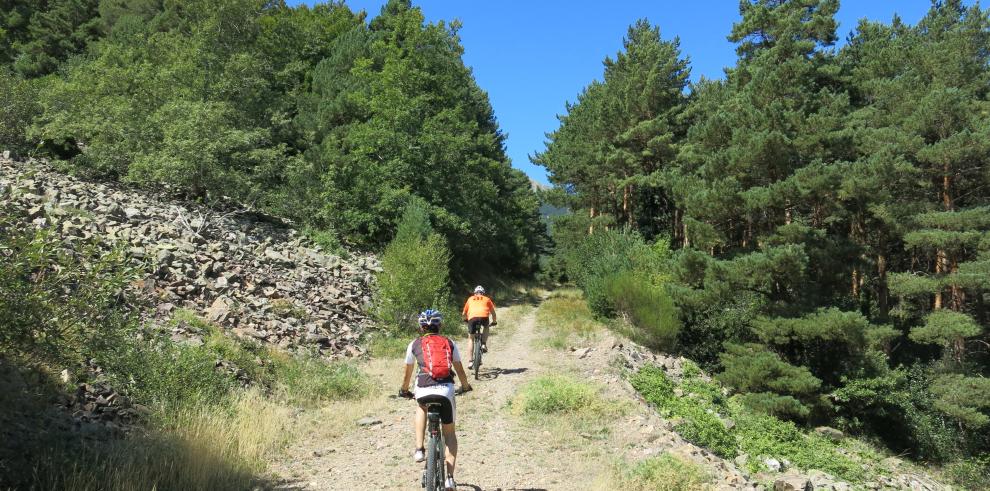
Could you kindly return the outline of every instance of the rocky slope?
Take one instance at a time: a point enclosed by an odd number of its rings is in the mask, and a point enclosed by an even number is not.
[[[277,219],[241,209],[215,209],[134,190],[118,184],[83,181],[57,172],[43,162],[15,162],[6,155],[0,157],[0,202],[21,212],[35,227],[53,232],[68,243],[95,239],[106,252],[120,247],[146,275],[131,287],[153,305],[148,319],[163,325],[180,309],[187,309],[234,334],[289,349],[317,349],[329,358],[361,355],[357,339],[372,323],[366,311],[370,301],[370,287],[379,262],[372,256],[355,256],[348,260],[323,250]],[[196,343],[198,334],[182,322],[171,327],[175,337]]]

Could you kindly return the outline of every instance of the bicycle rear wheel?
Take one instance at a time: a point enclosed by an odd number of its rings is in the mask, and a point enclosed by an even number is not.
[[[474,350],[473,355],[474,365],[473,363],[474,378],[479,381],[480,368],[481,364],[482,348],[481,343],[482,337],[478,335],[474,335]]]
[[[444,491],[445,482],[444,475],[445,461],[443,443],[439,429],[437,429],[435,435],[432,431],[429,441],[427,451],[426,484],[427,491]]]

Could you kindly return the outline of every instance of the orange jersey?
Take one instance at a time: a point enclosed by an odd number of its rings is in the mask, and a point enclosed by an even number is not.
[[[463,314],[467,319],[480,318],[488,318],[490,313],[495,310],[495,305],[489,297],[482,295],[472,295],[466,302],[463,309]]]

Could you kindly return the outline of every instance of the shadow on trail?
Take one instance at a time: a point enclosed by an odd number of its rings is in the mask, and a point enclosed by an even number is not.
[[[496,367],[492,368],[484,368],[484,364],[482,364],[482,369],[480,370],[479,377],[480,380],[494,380],[503,375],[510,375],[519,374],[527,371],[529,369],[524,367],[512,369],[505,369]]]
[[[457,488],[459,490],[467,488],[473,491],[484,491],[481,487],[473,484],[465,483],[458,483]],[[544,488],[518,488],[514,487],[505,489],[503,491],[549,491]],[[502,489],[504,488],[496,488],[498,489]]]

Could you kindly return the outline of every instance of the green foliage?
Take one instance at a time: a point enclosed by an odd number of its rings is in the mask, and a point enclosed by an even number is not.
[[[68,249],[58,238],[45,231],[32,231],[5,210],[0,209],[0,287],[0,322],[4,327],[0,332],[0,352],[58,366],[77,366],[94,353],[103,351],[134,331],[134,323],[120,290],[134,277],[135,272],[127,266],[126,259],[118,250],[108,254],[99,250],[95,243],[89,243],[77,250]]]
[[[642,73],[670,75],[653,86],[660,91],[679,83],[676,43],[665,43],[643,22],[631,28],[617,60],[606,59],[604,76],[589,84],[559,118],[560,125],[533,160],[547,168],[560,192],[548,194],[576,214],[554,220],[555,263],[586,293],[594,313],[632,317],[656,301],[642,276],[658,275],[680,321],[676,342],[662,345],[694,358],[739,392],[738,401],[749,410],[802,422],[831,422],[882,438],[891,447],[925,459],[943,460],[987,451],[990,440],[980,407],[962,394],[983,392],[969,383],[986,378],[990,241],[986,232],[990,219],[990,125],[987,116],[990,105],[990,10],[956,0],[936,3],[918,24],[861,22],[847,43],[835,50],[837,1],[740,1],[740,18],[730,33],[739,57],[722,80],[693,83],[683,101],[627,90]],[[620,227],[624,236],[669,236],[672,252],[661,265],[640,269],[633,265],[634,246],[616,239]],[[640,145],[653,137],[652,157],[641,161]],[[648,124],[634,108],[653,107]]]
[[[381,258],[383,271],[377,274],[377,289],[375,293],[376,315],[387,329],[407,333],[415,332],[418,313],[429,308],[445,310],[450,303],[449,270],[450,253],[443,238],[433,231],[423,203],[414,199],[406,207],[395,238],[385,250]],[[456,317],[448,316],[448,324],[454,322]]]
[[[678,457],[666,453],[658,457],[651,457],[637,463],[620,474],[618,482],[613,484],[617,487],[627,490],[658,491],[687,491],[705,488],[713,479],[712,475],[698,465]]]
[[[299,189],[307,198],[296,212],[299,216],[315,218],[319,226],[331,225],[354,244],[378,246],[387,243],[410,195],[425,201],[437,232],[450,244],[457,274],[469,276],[487,273],[486,268],[507,267],[509,273],[528,272],[534,267],[544,230],[538,214],[539,202],[522,172],[512,169],[504,152],[504,136],[499,131],[487,95],[478,88],[469,69],[464,64],[455,25],[425,23],[422,11],[401,0],[388,3],[369,26],[358,26],[334,41],[330,56],[316,67],[297,121],[314,142],[299,180]]]
[[[990,485],[990,455],[984,455],[970,459],[966,459],[955,462],[947,466],[945,473],[953,482],[970,490],[987,489]]]
[[[677,432],[687,440],[704,447],[725,458],[733,458],[737,453],[737,447],[734,438],[719,416],[719,412],[726,412],[725,401],[719,393],[713,395],[682,390],[683,397],[676,394],[677,385],[666,376],[662,369],[647,365],[630,377],[631,385],[648,401],[656,406],[667,419],[675,418]]]
[[[912,329],[910,338],[917,342],[927,344],[937,344],[947,347],[958,339],[976,336],[984,330],[971,316],[961,313],[948,310],[937,310],[927,316],[925,325]]]
[[[18,73],[28,77],[36,77],[54,72],[59,65],[72,55],[82,53],[89,44],[103,35],[105,27],[98,14],[99,0],[48,0],[50,1],[6,2],[0,3],[0,18],[7,22],[0,23],[5,31],[0,37],[0,43],[3,53],[0,57],[0,63],[9,63]]]
[[[238,383],[233,375],[216,370],[217,355],[209,350],[178,345],[166,338],[159,338],[152,333],[145,333],[150,339],[144,342],[115,339],[115,344],[97,360],[105,369],[116,388],[133,399],[165,413],[172,411],[203,405],[223,405]]]
[[[40,110],[38,102],[38,84],[20,77],[11,73],[5,68],[0,67],[0,149],[22,152],[30,149],[26,137],[26,130],[32,119]]]
[[[634,339],[651,348],[664,351],[672,351],[676,346],[681,323],[673,301],[663,285],[657,285],[641,274],[626,271],[611,275],[606,281],[606,293],[613,301],[616,311],[624,316],[635,326]]]
[[[572,413],[592,410],[602,403],[597,391],[594,387],[570,377],[561,375],[553,375],[538,378],[529,382],[520,389],[512,402],[513,411],[519,414],[538,418],[542,416]]]
[[[936,408],[967,427],[977,429],[987,426],[990,422],[990,417],[987,413],[990,408],[990,379],[979,377],[969,377],[959,374],[947,374],[936,378],[931,387],[932,394],[936,397],[934,404]]]
[[[819,388],[822,382],[806,368],[789,364],[777,355],[756,344],[746,345],[726,345],[727,350],[722,356],[722,363],[725,369],[719,376],[720,380],[738,390],[749,392],[744,400],[751,408],[763,410],[775,415],[790,417],[806,417],[810,410],[800,399],[808,400]]]
[[[684,366],[683,381],[673,382],[659,367],[645,366],[630,377],[631,384],[648,401],[656,405],[661,414],[675,422],[677,432],[688,441],[704,447],[721,456],[730,458],[740,453],[749,454],[750,472],[761,472],[758,455],[790,460],[793,465],[803,469],[818,469],[852,482],[862,479],[864,475],[862,466],[839,452],[836,444],[816,435],[808,435],[791,422],[783,421],[773,416],[749,410],[744,401],[726,399],[719,384],[701,379],[696,367]],[[730,428],[725,425],[724,420],[732,420],[734,424]]]
[[[936,408],[932,391],[935,375],[931,369],[916,366],[911,369],[884,370],[872,376],[863,376],[847,381],[844,386],[834,391],[832,395],[842,425],[854,431],[873,432],[881,437],[897,451],[908,452],[919,458],[935,460],[950,460],[980,445],[980,436],[973,432],[960,432],[959,427]]]
[[[780,420],[771,416],[741,413],[737,412],[737,434],[740,450],[752,456],[770,456],[787,459],[793,465],[802,469],[817,469],[851,482],[861,481],[865,474],[862,465],[839,452],[835,444],[820,436],[813,434],[809,435],[799,429],[794,423]],[[762,472],[756,459],[750,459],[750,472]]]

